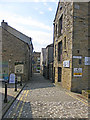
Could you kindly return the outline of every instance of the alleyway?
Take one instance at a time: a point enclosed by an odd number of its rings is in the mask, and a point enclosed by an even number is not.
[[[8,111],[5,115],[4,118],[87,118],[88,116],[88,108],[87,104],[84,104],[84,102],[78,100],[72,97],[68,94],[66,93],[68,92],[61,87],[60,86],[56,86],[48,80],[47,80],[44,78],[39,74],[34,74],[31,81],[27,84],[19,96],[16,100],[12,105]]]

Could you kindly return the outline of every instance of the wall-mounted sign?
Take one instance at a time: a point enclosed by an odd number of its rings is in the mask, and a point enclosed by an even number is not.
[[[15,83],[15,74],[13,73],[11,73],[9,79],[9,83]]]
[[[82,59],[82,56],[73,56],[73,58],[80,59]]]
[[[82,77],[82,68],[74,68],[74,77]]]
[[[90,57],[85,57],[85,65],[90,65]]]
[[[78,4],[74,4],[76,5],[74,6],[77,10],[78,9],[80,8]]]
[[[70,61],[68,59],[67,61],[63,61],[63,67],[70,67]]]
[[[15,73],[18,74],[23,74],[24,72],[24,65],[18,64],[19,65],[15,65]]]

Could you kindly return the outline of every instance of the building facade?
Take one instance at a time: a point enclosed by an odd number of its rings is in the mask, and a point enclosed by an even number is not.
[[[42,48],[41,50],[40,63],[40,72],[44,77],[44,69],[46,62],[46,48]]]
[[[46,60],[43,72],[44,72],[45,79],[46,78],[52,80],[53,78],[53,51],[54,49],[53,44],[51,44],[47,46],[46,49]]]
[[[32,72],[35,73],[40,73],[40,58],[41,52],[33,52],[32,63]]]
[[[88,86],[88,82],[90,77],[88,70],[90,65],[90,58],[89,51],[90,53],[90,48],[88,44],[88,39],[89,41],[88,34],[88,20],[89,16],[88,11],[88,3],[78,2],[59,2],[54,21],[54,71],[54,76],[55,74],[54,82],[61,82],[63,87],[69,90],[77,92],[82,92],[83,89],[90,89]]]
[[[30,80],[30,79],[32,72],[32,56],[33,48],[32,41],[31,37],[29,37],[20,32],[8,25],[9,24],[3,21],[5,20],[3,20],[0,27],[0,33],[2,36],[2,52],[1,57],[2,55],[2,61],[0,61],[1,66],[2,64],[2,71],[0,71],[0,76],[2,76],[4,78],[8,77],[8,79],[11,73],[17,74],[16,75],[17,77],[21,79],[22,76],[22,80],[25,81]]]

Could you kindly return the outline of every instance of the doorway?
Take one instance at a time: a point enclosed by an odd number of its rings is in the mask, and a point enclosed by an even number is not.
[[[58,82],[61,82],[62,70],[62,68],[60,67],[58,67]]]

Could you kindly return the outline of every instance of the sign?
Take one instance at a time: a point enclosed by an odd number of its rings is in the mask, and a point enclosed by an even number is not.
[[[9,83],[15,83],[15,74],[13,73],[10,74]]]
[[[80,59],[82,59],[82,56],[73,56],[73,58]]]
[[[85,57],[85,65],[90,65],[90,57]]]
[[[24,65],[18,64],[20,65],[15,65],[15,73],[19,74],[23,74],[24,72]]]
[[[69,60],[67,61],[63,61],[63,67],[70,67],[70,61]]]
[[[82,77],[82,68],[74,68],[74,77]]]

